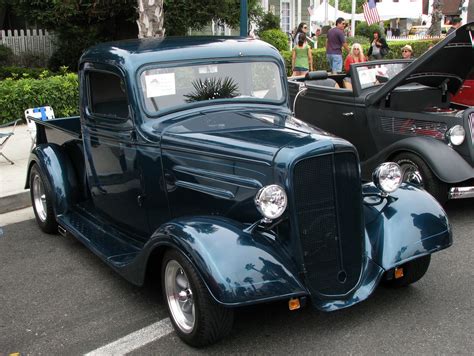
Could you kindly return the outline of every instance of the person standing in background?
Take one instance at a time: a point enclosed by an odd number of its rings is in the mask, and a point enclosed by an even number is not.
[[[413,59],[413,50],[411,46],[409,45],[405,45],[402,49],[402,58],[405,59]]]
[[[374,60],[381,59],[387,54],[388,54],[389,48],[386,41],[383,37],[381,37],[380,31],[375,31],[373,34],[373,39],[370,47],[368,53],[369,58]]]
[[[355,63],[366,62],[366,58],[363,52],[361,45],[359,43],[355,43],[351,46],[351,50],[350,52],[347,56],[344,63],[344,68],[346,73],[349,73],[351,63]]]
[[[341,72],[343,64],[342,53],[343,46],[347,52],[350,52],[344,33],[345,22],[343,18],[338,18],[336,21],[336,27],[330,29],[327,34],[326,51],[326,56],[327,60],[330,70],[334,73]]]
[[[311,42],[310,43],[314,48],[314,41],[310,38],[309,33],[308,25],[306,23],[302,22],[303,23],[300,23],[297,29],[294,39],[293,45],[296,47],[299,41],[299,38],[301,34],[304,34],[307,42]]]
[[[451,24],[452,25],[450,29],[448,30],[447,34],[449,34],[454,31],[461,26],[462,22],[461,18],[457,17],[456,17],[452,19]]]
[[[307,44],[306,40],[306,36],[303,32],[299,37],[298,42],[292,51],[292,76],[302,76],[306,74],[309,70],[313,70],[313,65],[311,47]]]

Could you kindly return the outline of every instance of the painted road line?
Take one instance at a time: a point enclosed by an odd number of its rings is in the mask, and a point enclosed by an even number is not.
[[[33,209],[30,207],[22,209],[6,213],[0,214],[0,226],[4,226],[32,219],[35,217],[34,214]]]
[[[171,333],[173,329],[170,319],[166,318],[130,334],[111,343],[85,354],[85,356],[119,355],[124,355],[127,353],[138,349]]]

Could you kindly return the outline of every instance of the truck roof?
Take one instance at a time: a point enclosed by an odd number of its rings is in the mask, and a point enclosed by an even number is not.
[[[186,37],[170,37],[146,39],[136,39],[103,43],[92,47],[86,50],[81,57],[80,64],[84,62],[114,62],[129,69],[136,69],[147,63],[202,59],[211,59],[235,57],[256,56],[268,56],[277,58],[281,61],[281,55],[274,47],[263,41],[239,37],[205,37],[190,36]]]

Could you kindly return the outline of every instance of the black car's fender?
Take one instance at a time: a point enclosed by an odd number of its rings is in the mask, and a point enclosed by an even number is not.
[[[385,161],[390,161],[398,154],[404,152],[409,152],[418,155],[429,167],[439,180],[446,183],[458,183],[469,179],[474,178],[474,169],[461,157],[459,153],[445,143],[436,139],[428,137],[410,137],[398,141],[390,145],[368,160],[362,162],[362,170],[364,178],[368,178],[377,165]]]
[[[146,256],[142,256],[142,261],[146,261],[151,254],[155,255],[159,249],[173,248],[179,250],[186,256],[200,274],[211,295],[218,303],[228,306],[237,306],[307,295],[307,291],[298,279],[295,264],[288,255],[284,254],[280,245],[271,238],[258,231],[249,232],[245,230],[245,225],[229,219],[209,216],[211,217],[192,217],[174,220],[161,226],[153,235],[144,248]]]
[[[79,189],[76,174],[74,168],[70,159],[66,152],[57,144],[39,144],[34,148],[30,155],[27,172],[25,189],[29,189],[29,178],[32,165],[37,164],[46,176],[51,186],[53,194],[53,207],[56,215],[65,213],[68,209],[77,199]]]

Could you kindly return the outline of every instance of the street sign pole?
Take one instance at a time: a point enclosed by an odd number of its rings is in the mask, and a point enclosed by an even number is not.
[[[248,11],[247,0],[241,0],[240,3],[240,36],[246,37],[248,33]]]

